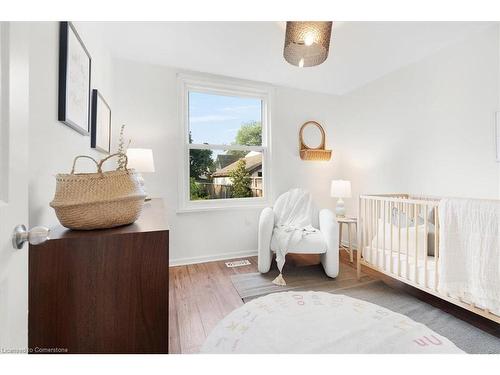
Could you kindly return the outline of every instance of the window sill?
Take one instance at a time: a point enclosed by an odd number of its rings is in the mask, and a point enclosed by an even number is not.
[[[246,204],[237,204],[239,203],[224,205],[220,205],[216,204],[212,205],[203,205],[197,206],[196,204],[185,207],[181,207],[176,210],[176,214],[193,213],[197,212],[228,211],[243,210],[262,209],[271,205],[266,201],[259,201]]]

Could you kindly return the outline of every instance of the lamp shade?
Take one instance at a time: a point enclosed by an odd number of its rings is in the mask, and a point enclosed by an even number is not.
[[[322,63],[327,59],[329,51],[332,27],[333,21],[323,22],[291,21],[286,23],[286,30],[284,50],[284,57],[286,61],[293,65],[301,67],[309,67],[318,65]]]
[[[153,154],[151,149],[132,148],[127,149],[128,167],[142,173],[155,172]]]
[[[331,183],[331,195],[332,197],[343,198],[350,198],[351,196],[351,182],[346,180],[333,180]]]

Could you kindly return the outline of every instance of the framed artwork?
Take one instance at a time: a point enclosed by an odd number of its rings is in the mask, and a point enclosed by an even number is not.
[[[91,147],[106,153],[110,153],[111,147],[111,108],[97,89],[92,90],[92,104],[91,127]]]
[[[69,126],[80,133],[85,135],[89,135],[90,125],[91,73],[91,57],[75,28],[71,22],[60,22],[60,29],[59,60],[59,86],[58,109],[58,120]]]

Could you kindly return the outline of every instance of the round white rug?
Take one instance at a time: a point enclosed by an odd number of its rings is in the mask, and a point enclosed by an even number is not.
[[[451,342],[422,324],[416,322],[407,317],[374,304],[346,296],[321,292],[289,292],[271,294],[251,301],[230,313],[214,328],[201,349],[201,353],[391,353],[464,353]]]

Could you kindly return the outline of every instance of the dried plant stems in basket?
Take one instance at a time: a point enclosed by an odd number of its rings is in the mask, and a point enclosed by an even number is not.
[[[131,140],[129,139],[127,144],[125,147],[125,143],[124,134],[125,124],[123,124],[120,131],[118,148],[117,153],[119,154],[117,163],[118,165],[118,169],[123,170],[127,169],[126,168],[126,153],[129,146],[130,146]]]

